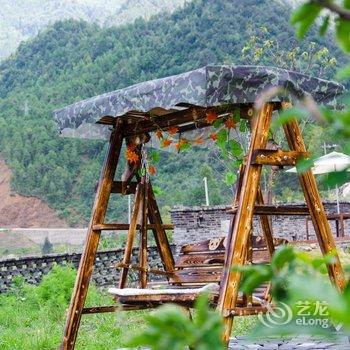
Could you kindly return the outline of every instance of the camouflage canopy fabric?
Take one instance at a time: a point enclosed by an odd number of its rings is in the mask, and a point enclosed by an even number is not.
[[[226,104],[245,103],[253,103],[261,93],[270,87],[281,87],[287,91],[290,99],[298,99],[309,93],[317,102],[330,106],[336,106],[337,98],[343,91],[343,86],[337,83],[320,79],[295,72],[273,67],[254,66],[207,66],[186,73],[145,82],[90,98],[73,104],[61,109],[54,111],[54,118],[58,125],[63,136],[90,138],[105,138],[109,133],[109,126],[94,124],[105,116],[120,117],[131,111],[147,112],[157,107],[168,109],[183,103],[204,107],[217,106]],[[272,102],[281,100],[283,96],[274,98]]]

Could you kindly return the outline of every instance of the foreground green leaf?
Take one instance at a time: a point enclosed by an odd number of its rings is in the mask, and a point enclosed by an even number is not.
[[[296,28],[296,33],[299,38],[303,38],[322,10],[322,6],[319,5],[311,1],[304,4],[295,10],[292,14],[291,18],[291,22]]]

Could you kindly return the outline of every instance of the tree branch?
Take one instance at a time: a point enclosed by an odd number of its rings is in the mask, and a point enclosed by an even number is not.
[[[329,10],[334,13],[338,14],[342,19],[350,21],[350,10],[348,10],[340,6],[332,1],[328,0],[313,0],[313,2],[318,4]]]

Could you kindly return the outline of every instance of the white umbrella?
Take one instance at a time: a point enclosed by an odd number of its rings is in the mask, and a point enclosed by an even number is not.
[[[318,158],[314,161],[314,165],[311,169],[314,175],[323,174],[334,172],[338,172],[343,171],[350,167],[350,156],[342,153],[336,152],[332,152]],[[339,199],[339,190],[336,185],[337,206],[337,210],[340,214]],[[296,173],[297,171],[296,167],[293,167],[285,172]]]
[[[339,189],[341,193],[344,198],[350,199],[350,182],[349,182],[347,183],[346,183]]]

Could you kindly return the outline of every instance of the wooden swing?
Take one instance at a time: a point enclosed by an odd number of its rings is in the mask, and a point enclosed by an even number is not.
[[[324,81],[313,78],[310,88],[305,83],[306,78],[295,73],[277,69],[261,72],[261,67],[237,67],[219,66],[205,68],[181,75],[157,80],[114,92],[76,104],[55,112],[55,118],[63,131],[67,126],[87,132],[82,116],[96,114],[95,119],[89,121],[112,127],[108,151],[98,184],[86,242],[82,255],[66,323],[61,349],[74,349],[82,314],[116,311],[117,306],[88,307],[84,306],[101,232],[105,230],[128,230],[124,259],[116,266],[121,269],[119,287],[109,289],[124,311],[153,307],[170,301],[190,309],[200,292],[209,292],[209,303],[221,312],[225,325],[224,341],[228,344],[234,316],[241,316],[267,311],[266,303],[270,301],[269,287],[259,289],[252,295],[242,295],[238,292],[241,273],[231,268],[235,265],[267,262],[275,250],[276,242],[273,237],[268,215],[310,215],[313,223],[321,251],[325,254],[336,251],[335,244],[313,174],[310,170],[298,176],[306,201],[306,206],[269,206],[264,204],[260,186],[262,166],[294,166],[299,159],[308,156],[297,121],[293,119],[283,126],[290,151],[267,149],[268,135],[273,112],[289,107],[290,103],[275,101],[266,102],[259,111],[254,111],[253,102],[267,83],[279,85],[294,83],[294,93],[299,91],[312,93],[315,88],[315,82],[322,85]],[[137,144],[137,152],[142,155],[144,145],[150,142],[150,133],[160,129],[165,130],[177,125],[180,133],[211,126],[206,120],[207,113],[214,110],[218,118],[227,119],[233,108],[239,109],[241,118],[249,119],[251,126],[251,139],[249,151],[240,170],[238,189],[230,211],[232,218],[227,237],[185,245],[175,263],[166,233],[171,226],[163,224],[150,180],[146,175],[140,176],[138,171],[143,163],[129,164],[120,181],[114,179],[123,142]],[[133,213],[130,224],[104,223],[110,194],[135,194]],[[211,102],[194,103],[193,98],[183,93],[183,81],[189,79],[186,89],[193,89],[194,80],[198,85],[199,77],[205,80],[206,86],[203,93],[208,97],[208,91],[214,96],[217,91],[222,93],[222,84],[232,84],[225,90],[226,96],[221,95]],[[148,266],[147,251],[148,230],[153,232],[164,270],[153,269]],[[344,285],[344,278],[338,255],[335,261],[328,268],[330,278],[341,290]],[[252,216],[258,214],[264,236],[264,243],[259,245],[252,239]],[[169,285],[166,289],[148,289],[148,278],[150,274],[164,275]],[[327,103],[341,91],[341,86],[327,81],[327,87],[334,89],[316,97],[322,102]],[[126,288],[128,272],[132,269],[139,272],[139,288]],[[131,265],[131,254],[137,231],[139,231],[139,264]],[[121,111],[113,109],[125,96],[134,98],[131,103]],[[242,92],[258,84],[259,80],[264,83],[250,95],[242,97]],[[171,95],[174,89],[175,93],[170,100],[162,101],[160,97]],[[214,78],[216,82],[214,92],[209,88]],[[279,78],[272,83],[272,72]],[[149,98],[155,93],[159,99]],[[197,89],[195,98],[200,100]],[[142,98],[143,94],[147,95],[147,100]]]

